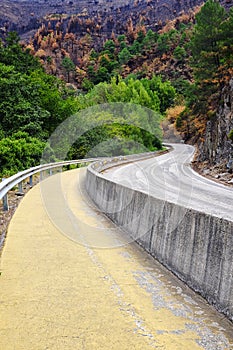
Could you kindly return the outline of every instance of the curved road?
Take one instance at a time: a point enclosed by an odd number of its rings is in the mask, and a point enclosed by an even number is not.
[[[0,291],[0,349],[7,350],[120,350],[145,350],[149,349],[170,350],[231,350],[233,346],[232,324],[210,306],[152,258],[135,243],[125,244],[124,235],[104,216],[90,204],[83,189],[84,169],[70,171],[59,175],[55,175],[42,182],[42,194],[39,185],[35,186],[23,199],[11,221],[4,249],[1,258]],[[52,191],[57,182],[60,178],[64,201],[60,200],[59,193]],[[57,214],[55,223],[48,215],[50,205]],[[51,201],[42,200],[43,188]],[[107,244],[109,249],[103,249]]]
[[[164,155],[146,160],[119,166],[110,169],[104,172],[104,176],[114,181],[149,194],[158,198],[173,202],[180,205],[224,218],[233,221],[233,188],[227,187],[201,176],[190,168],[190,163],[194,154],[195,148],[189,145],[177,144],[172,144],[174,150]]]

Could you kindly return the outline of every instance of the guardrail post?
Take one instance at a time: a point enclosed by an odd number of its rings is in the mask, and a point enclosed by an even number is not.
[[[49,169],[49,175],[52,176],[53,174],[53,170],[51,169]]]
[[[43,171],[40,171],[40,181],[44,180],[43,179]]]
[[[3,198],[3,209],[4,211],[8,211],[9,210],[8,199],[8,195],[6,194]]]
[[[21,180],[18,185],[18,191],[19,193],[23,193],[23,183]]]
[[[8,195],[6,194],[4,195],[2,201],[3,199],[3,209],[4,211],[8,211],[9,210],[8,199]],[[4,179],[6,178],[2,178],[2,181],[6,180]]]
[[[30,175],[29,180],[29,184],[32,188],[33,184],[33,175]]]

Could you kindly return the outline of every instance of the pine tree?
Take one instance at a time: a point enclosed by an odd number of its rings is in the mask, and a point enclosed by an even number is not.
[[[67,80],[69,84],[70,81],[70,73],[73,72],[74,72],[75,68],[75,64],[73,62],[69,57],[65,57],[62,62],[62,66],[65,70],[67,74]]]
[[[217,78],[217,74],[221,64],[220,49],[223,33],[223,24],[226,18],[226,12],[224,8],[219,4],[219,1],[213,0],[208,0],[202,8],[200,12],[196,16],[196,24],[194,30],[194,34],[191,42],[192,56],[192,64],[194,68],[195,76],[197,82],[201,82],[212,83]]]

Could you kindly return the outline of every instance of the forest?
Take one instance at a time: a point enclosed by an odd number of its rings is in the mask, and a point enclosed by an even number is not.
[[[97,104],[119,102],[138,104],[156,112],[158,122],[155,126],[159,128],[159,120],[167,107],[173,103],[176,94],[175,90],[169,82],[162,82],[161,78],[154,76],[151,80],[147,79],[139,80],[133,78],[125,80],[118,76],[113,77],[111,81],[98,83],[88,92],[70,89],[62,80],[46,73],[38,59],[30,54],[29,50],[24,50],[19,42],[19,38],[16,33],[9,33],[5,43],[1,43],[0,50],[0,92],[1,96],[0,111],[1,128],[0,133],[0,171],[2,176],[8,176],[16,172],[39,163],[43,150],[47,147],[45,152],[50,152],[50,161],[60,160],[53,153],[47,141],[55,129],[59,125],[70,116],[84,109]],[[146,131],[139,127],[118,122],[113,113],[108,118],[108,124],[103,123],[101,127],[97,127],[86,132],[72,147],[67,156],[75,158],[83,158],[93,147],[110,138],[119,139],[120,144],[123,140],[128,141],[132,140],[141,144],[149,150],[161,149],[161,139],[157,130]],[[122,148],[118,146],[118,151],[125,153],[136,150],[126,149],[123,141]],[[111,150],[103,149],[103,155],[112,155]]]
[[[136,142],[149,150],[161,149],[162,145],[160,122],[163,118],[170,118],[185,139],[194,142],[202,137],[208,120],[214,116],[221,100],[221,92],[224,85],[228,83],[232,75],[233,39],[233,10],[227,11],[217,1],[208,0],[195,15],[184,15],[168,23],[159,31],[147,29],[142,21],[135,25],[129,21],[125,33],[117,36],[113,33],[101,43],[90,30],[84,35],[77,37],[74,30],[78,20],[73,18],[68,31],[63,32],[58,20],[57,25],[42,26],[28,43],[21,43],[18,34],[10,31],[0,45],[0,176],[9,176],[18,171],[39,164],[43,150],[50,154],[50,161],[59,160],[47,141],[56,128],[69,117],[85,109],[106,103],[129,103],[139,105],[154,112],[155,122],[149,131],[137,126],[138,121],[131,125],[119,121],[113,114],[108,116],[108,123],[104,123],[106,116],[103,115],[103,124],[84,133],[72,146],[66,158],[83,158],[98,145],[110,139],[117,143],[117,147],[110,147],[108,143],[100,149],[103,156],[114,155],[116,151],[123,154],[142,150],[132,147],[132,142]],[[168,113],[171,107],[179,112],[172,115]],[[233,139],[231,131],[228,139]]]

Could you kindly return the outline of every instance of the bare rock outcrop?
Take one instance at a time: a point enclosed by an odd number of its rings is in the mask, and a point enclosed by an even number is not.
[[[228,161],[232,158],[233,154],[233,147],[232,143],[229,139],[228,136],[230,132],[233,128],[233,77],[227,86],[224,87],[222,93],[222,99],[220,102],[219,108],[215,116],[207,122],[206,130],[205,139],[202,145],[200,145],[200,151],[199,160],[202,161],[208,160],[212,164],[216,164],[224,162],[228,163]]]

